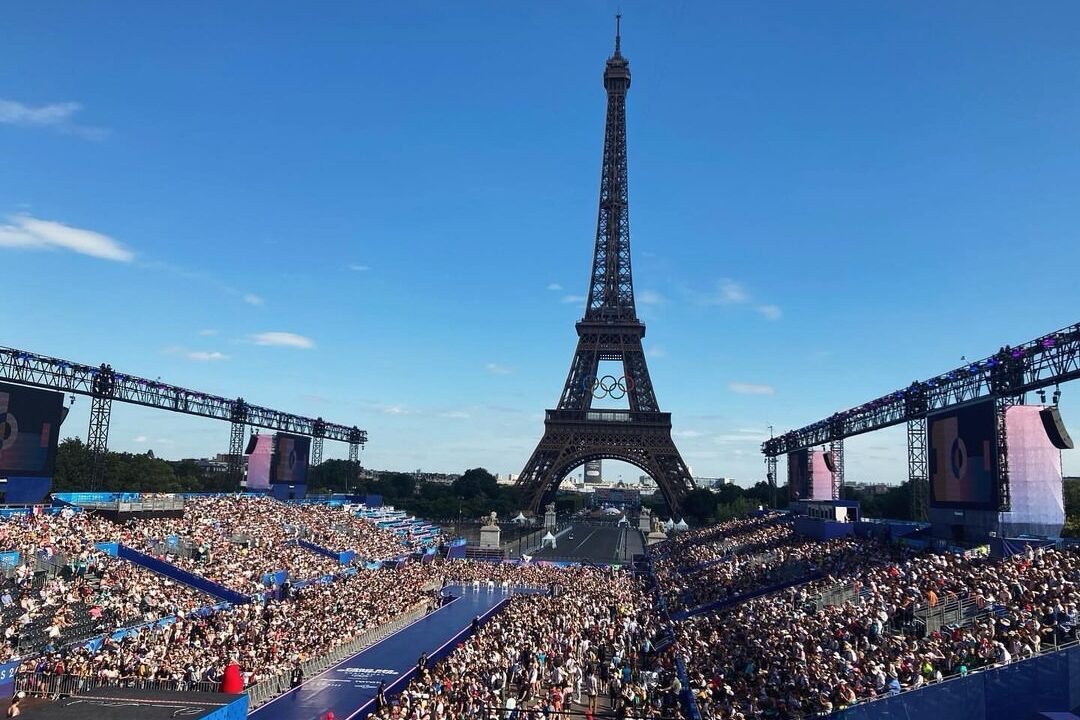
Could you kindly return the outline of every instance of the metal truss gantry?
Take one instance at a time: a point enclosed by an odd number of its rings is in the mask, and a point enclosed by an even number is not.
[[[926,517],[928,502],[926,459],[926,418],[928,414],[980,399],[993,399],[999,406],[998,426],[1000,510],[1009,509],[1007,440],[1004,436],[1004,408],[1022,402],[1025,393],[1057,385],[1080,378],[1080,324],[1075,324],[1014,347],[1006,346],[993,355],[891,393],[856,407],[836,413],[825,419],[767,440],[762,444],[762,452],[769,458],[904,423],[908,424],[909,479],[912,483],[913,514],[917,517]]]
[[[244,448],[243,441],[245,428],[254,427],[345,442],[358,447],[368,440],[364,430],[249,404],[242,399],[234,400],[132,375],[116,372],[110,365],[93,366],[0,346],[0,380],[91,397],[91,410],[87,444],[94,458],[90,479],[91,487],[97,488],[102,478],[104,454],[107,450],[112,401],[116,401],[190,415],[231,422],[229,471],[238,483]]]

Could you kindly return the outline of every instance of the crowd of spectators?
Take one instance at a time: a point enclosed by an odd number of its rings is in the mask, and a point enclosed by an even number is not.
[[[838,538],[823,542],[795,535],[787,526],[773,526],[757,531],[752,545],[748,550],[731,549],[719,558],[697,568],[675,567],[676,562],[670,558],[657,561],[656,571],[663,587],[668,608],[672,611],[698,608],[718,601],[731,599],[788,581],[806,579],[821,575],[842,575],[847,567],[860,564],[866,542],[850,537]],[[769,536],[778,536],[774,541]]]
[[[294,544],[300,537],[333,550],[353,549],[361,559],[389,559],[410,551],[407,541],[343,509],[316,505],[290,506],[265,498],[221,496],[189,499],[183,516],[114,524],[93,514],[68,510],[0,520],[0,551],[19,552],[22,563],[7,568],[0,592],[0,625],[6,637],[0,660],[29,656],[20,669],[43,683],[50,674],[120,683],[136,679],[165,680],[186,685],[220,682],[231,665],[250,686],[325,654],[412,608],[434,605],[442,587],[454,584],[485,590],[527,588],[444,660],[431,666],[422,658],[418,677],[393,699],[380,692],[376,720],[439,720],[462,717],[503,718],[513,709],[522,720],[566,711],[609,712],[615,717],[682,718],[675,652],[687,660],[691,689],[705,720],[810,717],[1027,657],[1076,639],[1080,604],[1080,551],[1037,548],[1003,559],[921,549],[856,536],[819,542],[798,536],[783,515],[765,514],[684,533],[654,547],[655,591],[624,570],[437,559],[378,570],[350,567]],[[246,594],[264,591],[263,573],[286,569],[295,581],[331,575],[331,581],[290,588],[274,599],[212,609],[213,598],[96,549],[95,544],[111,540],[134,546]],[[667,618],[657,611],[656,591],[666,597],[667,610],[691,609],[728,598],[734,604],[675,623],[675,644],[666,643]],[[135,629],[122,639],[76,649],[71,641],[164,618],[176,620]],[[740,602],[737,597],[790,579],[807,582]],[[945,607],[956,609],[948,622],[930,622]]]
[[[3,568],[4,577],[0,583],[0,622],[5,641],[0,654],[0,662],[37,650],[48,651],[64,643],[206,606],[210,601],[209,596],[138,566],[116,559],[97,549],[94,543],[115,534],[116,527],[102,518],[68,509],[56,514],[45,513],[16,516],[0,521],[0,552],[17,552],[20,560]]]
[[[825,714],[866,700],[923,686],[950,677],[1037,654],[1042,648],[1075,640],[1080,587],[1080,554],[1073,550],[1035,550],[1003,560],[926,550],[921,551],[864,540],[858,562],[849,562],[840,573],[799,589],[763,596],[713,614],[696,616],[679,624],[680,647],[689,660],[691,683],[704,718],[721,720],[766,717],[794,718]],[[962,602],[970,609],[960,622],[933,630],[914,622],[947,603]],[[839,578],[853,591],[844,602],[833,604],[812,601]]]
[[[202,682],[220,683],[230,662],[239,665],[246,687],[289,670],[305,660],[326,654],[370,629],[383,625],[405,611],[435,602],[436,591],[432,589],[433,572],[430,566],[415,563],[396,570],[358,570],[356,574],[340,576],[331,582],[312,584],[293,591],[290,597],[221,608],[205,613],[179,612],[175,622],[163,626],[142,628],[117,641],[108,638],[97,648],[84,647],[46,654],[26,662],[22,669],[43,683],[50,674],[120,683],[132,680],[163,680],[191,684]]]
[[[263,574],[286,570],[293,581],[309,580],[331,574],[338,568],[338,560],[298,546],[297,541],[306,538],[318,545],[330,544],[334,550],[353,549],[361,560],[383,560],[407,554],[412,549],[397,536],[351,514],[345,510],[324,505],[290,505],[265,497],[228,495],[188,498],[181,518],[159,518],[134,522],[122,533],[122,541],[136,549],[158,556],[188,571],[245,594],[263,591]],[[172,537],[179,542],[167,542]]]
[[[442,569],[447,577],[521,585],[540,582],[555,584],[554,593],[513,596],[507,607],[444,660],[431,667],[421,658],[417,676],[396,698],[380,695],[379,706],[371,716],[380,720],[438,720],[462,718],[503,719],[515,712],[519,719],[558,717],[561,712],[594,713],[602,709],[609,717],[682,718],[684,714],[677,700],[681,688],[672,667],[672,653],[657,653],[652,646],[660,627],[653,599],[629,573],[580,567],[576,568],[470,564],[454,563]]]

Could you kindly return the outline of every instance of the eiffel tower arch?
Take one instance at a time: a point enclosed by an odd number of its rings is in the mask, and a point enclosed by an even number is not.
[[[628,196],[625,98],[630,85],[629,61],[621,54],[621,39],[617,17],[615,52],[607,61],[604,74],[607,107],[598,218],[588,298],[583,318],[576,325],[578,343],[558,406],[546,411],[544,434],[518,479],[526,508],[536,513],[551,499],[568,472],[592,459],[618,459],[640,468],[654,480],[673,514],[678,511],[681,499],[694,487],[689,471],[671,437],[671,415],[659,410],[642,345],[646,327],[636,315],[631,266]],[[593,400],[627,400],[630,409],[593,408]],[[601,374],[600,362],[620,362],[622,375]]]

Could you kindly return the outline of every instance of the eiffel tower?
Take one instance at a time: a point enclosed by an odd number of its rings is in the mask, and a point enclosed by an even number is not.
[[[546,410],[544,434],[517,481],[526,508],[534,513],[553,498],[558,486],[568,473],[589,460],[614,459],[633,464],[651,476],[674,514],[685,494],[694,487],[687,468],[671,437],[671,413],[661,412],[651,382],[642,345],[645,327],[636,314],[631,267],[628,197],[625,101],[631,78],[628,60],[621,53],[620,16],[616,16],[615,51],[605,64],[604,85],[608,95],[597,230],[588,299],[584,316],[576,325],[579,340],[557,409]],[[629,410],[593,409],[594,398],[629,401]],[[622,362],[622,376],[598,375],[600,361]]]

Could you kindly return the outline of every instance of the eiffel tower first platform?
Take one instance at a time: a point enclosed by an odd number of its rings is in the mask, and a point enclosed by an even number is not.
[[[553,498],[560,483],[570,471],[590,460],[615,459],[637,466],[654,480],[673,514],[693,485],[687,467],[671,437],[671,413],[660,412],[642,348],[645,326],[636,315],[631,266],[628,197],[625,100],[631,77],[628,60],[621,54],[621,41],[617,18],[615,52],[607,61],[603,78],[607,96],[607,107],[597,230],[588,299],[584,316],[576,325],[579,340],[557,409],[546,410],[544,434],[516,483],[522,488],[524,506],[534,513]],[[593,401],[609,398],[616,401],[628,399],[629,410],[593,408]],[[598,375],[600,361],[622,362],[622,376]]]

